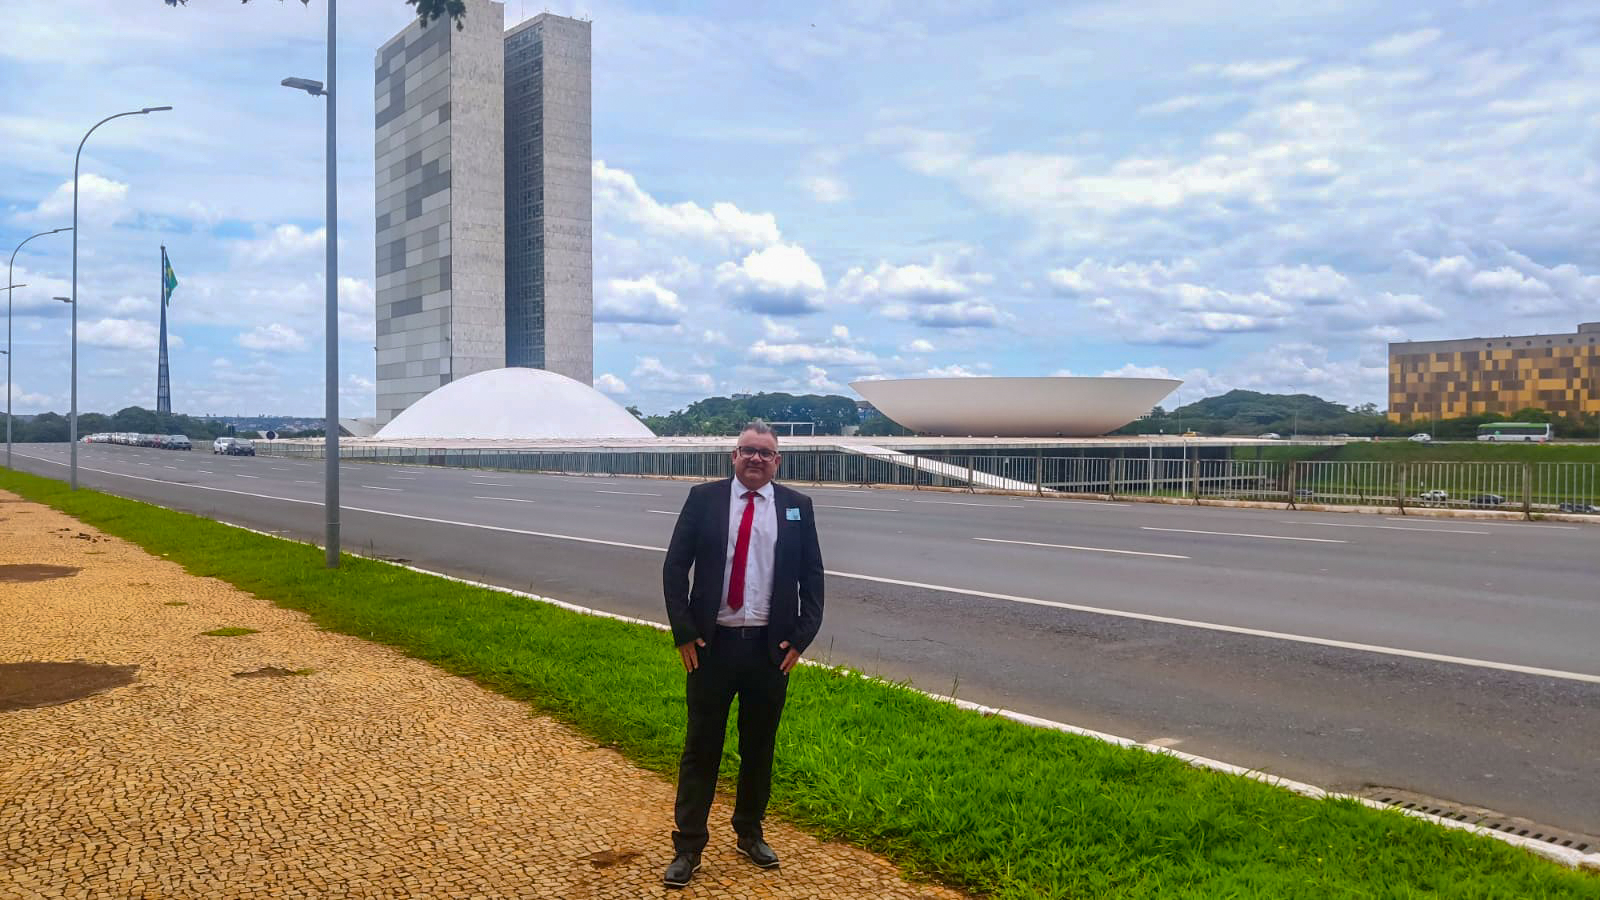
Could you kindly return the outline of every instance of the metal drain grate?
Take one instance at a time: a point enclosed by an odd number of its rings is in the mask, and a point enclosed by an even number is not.
[[[1484,808],[1450,803],[1408,791],[1384,788],[1370,788],[1356,793],[1361,797],[1391,806],[1445,818],[1547,843],[1585,853],[1600,849],[1600,839],[1579,833],[1544,825]]]

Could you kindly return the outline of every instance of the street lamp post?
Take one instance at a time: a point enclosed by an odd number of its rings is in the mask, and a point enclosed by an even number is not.
[[[12,376],[11,352],[12,348],[12,292],[15,288],[27,285],[13,284],[15,257],[24,245],[35,238],[68,230],[68,228],[58,228],[53,230],[32,235],[22,241],[14,250],[8,263],[7,292],[7,344],[5,353],[7,362],[6,383],[6,467],[12,468],[12,412],[11,408]]]
[[[70,489],[76,491],[78,482],[77,465],[77,351],[76,342],[77,320],[76,288],[77,278],[78,212],[78,187],[81,152],[89,136],[103,124],[117,118],[136,115],[146,115],[152,112],[172,110],[171,106],[160,106],[125,112],[106,117],[89,129],[82,139],[75,155],[73,186],[73,209],[72,284],[70,304],[72,308],[71,340],[71,408],[69,433],[70,447]]]
[[[340,552],[340,501],[338,435],[337,251],[336,136],[336,0],[328,0],[326,83],[298,77],[284,78],[281,85],[326,98],[326,129],[325,318],[325,561],[328,568],[338,568]]]

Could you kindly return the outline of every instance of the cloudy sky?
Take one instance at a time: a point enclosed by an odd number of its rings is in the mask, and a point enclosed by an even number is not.
[[[1234,387],[1316,393],[1343,403],[1383,402],[1386,341],[1558,330],[1600,318],[1600,4],[1491,0],[1398,4],[1360,0],[1020,2],[649,3],[579,0],[550,10],[594,20],[596,383],[625,403],[661,413],[708,394],[766,390],[849,392],[848,381],[874,376],[1172,373],[1187,380],[1180,401]],[[277,86],[284,75],[323,77],[324,6],[294,2],[199,0],[173,10],[159,0],[58,0],[13,5],[0,51],[0,248],[70,220],[72,155],[85,128],[114,111],[170,103],[176,111],[108,123],[84,149],[80,190],[81,410],[154,405],[159,245],[166,244],[181,282],[171,310],[174,408],[190,413],[320,413],[322,385],[322,102]],[[347,415],[373,412],[373,50],[411,19],[401,0],[348,0],[341,6],[340,205],[341,390]],[[71,241],[63,234],[35,240],[17,258],[14,403],[19,413],[66,407],[67,307]],[[508,25],[547,7],[508,0]]]

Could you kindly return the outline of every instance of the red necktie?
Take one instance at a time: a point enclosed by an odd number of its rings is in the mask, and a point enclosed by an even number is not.
[[[754,502],[757,492],[748,491],[743,494],[746,504],[741,517],[729,580],[727,602],[730,609],[738,610],[743,606],[745,573],[754,514]]]

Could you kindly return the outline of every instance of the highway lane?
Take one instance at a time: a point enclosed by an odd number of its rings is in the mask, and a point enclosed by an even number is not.
[[[1600,769],[1589,749],[1600,744],[1600,688],[1594,684],[1186,627],[960,593],[973,591],[1599,675],[1594,643],[1600,611],[1594,590],[1596,529],[1576,526],[1127,504],[1036,502],[1021,498],[813,487],[830,570],[961,589],[934,589],[833,577],[827,625],[815,651],[860,668],[962,696],[1145,740],[1162,738],[1190,751],[1343,789],[1383,783],[1590,832],[1600,831]],[[345,464],[345,504],[390,515],[345,511],[346,543],[421,565],[660,621],[659,552],[490,530],[519,529],[662,548],[689,483],[633,479],[570,478]],[[84,484],[303,538],[320,537],[320,461],[236,458],[93,445],[79,449]],[[22,453],[64,462],[66,448],[32,446]],[[61,478],[60,466],[21,458],[23,467]]]

